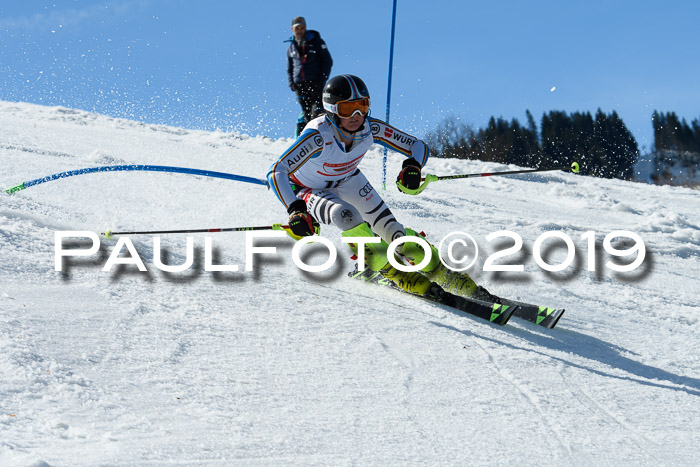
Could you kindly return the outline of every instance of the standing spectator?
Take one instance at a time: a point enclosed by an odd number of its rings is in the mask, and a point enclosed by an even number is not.
[[[296,94],[302,109],[303,119],[297,122],[296,135],[300,134],[308,122],[323,112],[322,95],[323,88],[330,75],[332,64],[332,58],[325,43],[316,30],[307,30],[305,19],[300,16],[293,19],[291,28],[294,35],[288,41],[290,45],[287,52],[288,65],[287,69],[289,86]]]

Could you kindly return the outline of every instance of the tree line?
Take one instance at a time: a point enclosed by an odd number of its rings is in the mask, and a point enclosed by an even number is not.
[[[539,127],[531,113],[526,110],[526,124],[522,125],[517,119],[509,120],[491,117],[486,127],[476,130],[454,118],[446,118],[426,138],[434,156],[499,162],[537,168],[567,164],[577,160],[581,167],[581,173],[606,178],[633,179],[633,167],[640,154],[637,142],[622,120],[616,112],[606,113],[599,109],[594,116],[589,112],[573,112],[553,111],[543,114]],[[692,162],[692,153],[700,155],[700,123],[696,119],[689,125],[679,120],[674,113],[653,113],[655,146],[653,154],[663,153],[666,161],[676,158],[679,151]]]
[[[660,113],[655,111],[652,116],[655,147],[653,153],[654,172],[651,177],[656,184],[684,184],[695,185],[696,173],[700,164],[700,119],[694,119],[689,125],[685,119],[680,120],[674,112]]]

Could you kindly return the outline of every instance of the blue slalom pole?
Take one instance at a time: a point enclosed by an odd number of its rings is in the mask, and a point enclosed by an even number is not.
[[[267,186],[267,180],[220,172],[179,167],[150,165],[116,165],[114,166],[106,166],[87,168],[63,172],[28,181],[19,184],[13,187],[4,190],[6,193],[11,194],[39,184],[68,177],[99,172],[128,171],[149,171],[179,173],[185,174],[211,177],[262,185]]]
[[[395,25],[397,4],[397,0],[393,0],[392,26],[391,31],[390,47],[389,66],[388,79],[387,96],[386,117],[385,121],[389,124],[390,116],[390,107],[391,91],[393,68],[394,39],[395,35]],[[384,149],[382,165],[383,169],[382,180],[383,190],[386,191],[387,148],[385,147]]]

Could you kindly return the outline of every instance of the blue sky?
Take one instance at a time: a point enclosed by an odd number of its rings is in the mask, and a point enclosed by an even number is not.
[[[129,0],[102,1],[76,0],[6,0],[0,4],[0,99],[72,107],[130,119],[202,129],[236,130],[275,137],[292,135],[299,107],[286,83],[286,46],[292,16],[305,15],[309,29],[319,29],[334,58],[333,74],[348,73],[359,75],[368,83],[373,99],[373,116],[385,118],[392,1],[312,2],[301,1]],[[591,0],[587,1],[438,1],[398,0],[391,115],[391,123],[422,137],[445,118],[456,118],[475,127],[483,127],[491,116],[517,119],[524,124],[526,108],[539,120],[549,110],[618,112],[637,139],[640,148],[652,146],[651,112],[674,111],[689,121],[700,117],[700,27],[700,1]]]

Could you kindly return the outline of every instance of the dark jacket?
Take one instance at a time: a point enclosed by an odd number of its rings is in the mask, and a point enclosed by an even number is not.
[[[288,65],[287,69],[289,85],[306,81],[321,81],[325,83],[330,75],[332,64],[332,58],[325,43],[321,38],[319,33],[314,30],[307,30],[305,42],[299,47],[293,37],[285,42],[291,42],[287,51],[287,57]]]

